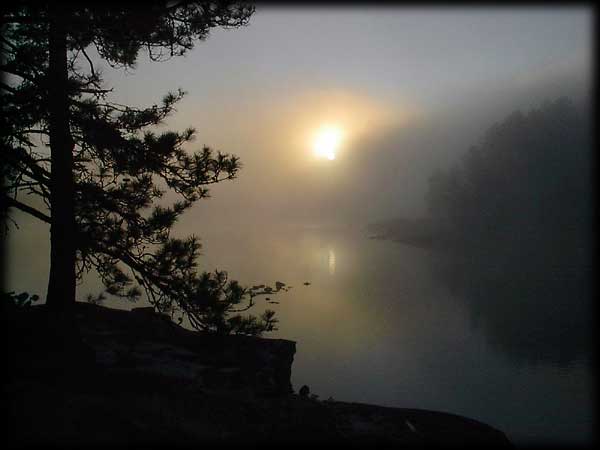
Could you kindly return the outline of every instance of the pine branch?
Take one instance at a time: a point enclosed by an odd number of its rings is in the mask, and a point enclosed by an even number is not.
[[[47,215],[28,205],[22,203],[8,196],[4,195],[1,199],[10,207],[14,207],[35,217],[44,222],[51,224],[51,218]]]

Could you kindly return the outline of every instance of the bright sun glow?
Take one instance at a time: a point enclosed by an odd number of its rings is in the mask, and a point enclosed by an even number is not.
[[[340,128],[328,126],[320,129],[315,138],[314,143],[314,151],[316,156],[330,160],[334,160],[336,156],[336,151],[342,139],[342,133]]]

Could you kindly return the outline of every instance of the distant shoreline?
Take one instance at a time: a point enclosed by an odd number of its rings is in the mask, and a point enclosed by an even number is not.
[[[399,237],[391,235],[385,235],[371,235],[367,236],[368,239],[377,240],[389,241],[414,247],[430,250],[435,248],[435,245],[433,243],[433,238],[429,239],[418,239],[402,237]]]

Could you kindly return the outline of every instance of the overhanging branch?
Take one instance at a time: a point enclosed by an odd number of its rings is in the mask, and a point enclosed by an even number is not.
[[[10,207],[14,207],[35,217],[44,222],[51,224],[51,217],[43,213],[34,208],[5,195],[2,198],[3,202],[7,204],[9,208]]]

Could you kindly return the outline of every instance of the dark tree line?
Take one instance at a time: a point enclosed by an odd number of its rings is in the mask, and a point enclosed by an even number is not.
[[[210,185],[235,178],[240,167],[238,158],[206,147],[192,153],[185,147],[195,138],[195,130],[157,132],[153,129],[167,118],[185,93],[180,89],[165,95],[162,102],[142,109],[115,102],[91,57],[91,48],[113,68],[133,68],[141,51],[154,61],[163,61],[187,53],[215,27],[235,28],[246,25],[255,8],[240,2],[152,1],[145,2],[69,3],[16,2],[3,7],[1,40],[2,48],[0,99],[2,111],[1,164],[4,183],[2,191],[2,213],[7,217],[9,208],[16,208],[50,225],[51,252],[47,307],[56,311],[69,311],[76,299],[76,281],[87,271],[96,270],[111,295],[137,299],[144,289],[150,302],[160,311],[179,311],[191,317],[196,328],[222,332],[246,332],[253,334],[273,328],[273,313],[268,311],[262,319],[227,315],[250,308],[257,292],[243,288],[222,273],[199,274],[196,262],[200,245],[196,236],[178,240],[169,234],[178,217],[197,201],[208,196]],[[169,189],[179,195],[179,200],[167,207],[156,204]]]
[[[480,144],[471,148],[456,166],[431,176],[428,198],[432,221],[448,251],[437,269],[441,277],[466,300],[476,323],[481,324],[492,344],[518,359],[567,363],[590,350],[593,245],[592,228],[593,220],[592,177],[593,161],[589,110],[566,99],[559,99],[527,113],[516,112],[489,129]]]
[[[560,99],[526,113],[516,112],[489,129],[480,144],[470,148],[459,164],[448,170],[440,170],[432,175],[427,198],[431,217],[455,240],[461,243],[463,248],[515,247],[520,244],[551,245],[559,251],[581,249],[590,231],[592,207],[591,188],[592,164],[590,123],[586,108],[576,106],[567,99]]]

